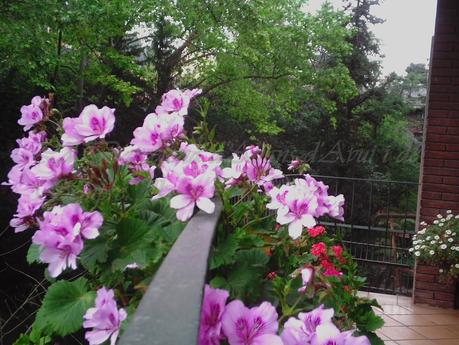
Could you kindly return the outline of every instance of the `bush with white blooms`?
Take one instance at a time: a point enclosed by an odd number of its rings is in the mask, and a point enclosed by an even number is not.
[[[430,224],[423,222],[420,223],[422,229],[413,236],[413,245],[409,251],[415,255],[416,259],[427,264],[438,267],[440,272],[444,278],[455,279],[459,277],[459,215],[454,215],[451,210],[447,210],[446,215],[438,214],[435,220]]]

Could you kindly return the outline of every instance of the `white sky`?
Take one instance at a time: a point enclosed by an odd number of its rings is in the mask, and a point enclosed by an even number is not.
[[[383,74],[386,75],[394,71],[398,74],[404,74],[404,70],[411,62],[418,63],[427,63],[430,55],[431,39],[433,35],[436,10],[436,0],[383,0],[381,5],[372,7],[373,14],[386,20],[384,23],[376,25],[371,28],[376,37],[381,40],[381,50],[385,57],[382,60]],[[306,10],[313,12],[319,8],[326,0],[310,0]],[[329,0],[336,8],[342,8],[342,0]]]

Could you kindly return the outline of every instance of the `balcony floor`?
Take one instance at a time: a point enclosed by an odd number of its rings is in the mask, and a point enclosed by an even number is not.
[[[374,293],[360,292],[361,296],[376,298],[385,311],[374,309],[385,319],[385,326],[377,333],[384,341],[386,345],[459,345],[459,310],[435,308],[430,306],[417,304],[413,305],[410,297],[389,295]]]

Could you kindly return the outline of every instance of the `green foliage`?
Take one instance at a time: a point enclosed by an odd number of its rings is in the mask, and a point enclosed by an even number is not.
[[[31,264],[38,261],[39,255],[40,254],[39,250],[39,246],[32,243],[28,250],[27,255],[27,261],[30,265]]]
[[[88,282],[86,278],[80,278],[74,281],[59,281],[53,284],[49,287],[44,299],[42,305],[37,314],[33,331],[39,333],[46,329],[48,332],[62,336],[73,333],[82,327],[83,320],[83,316],[87,309],[94,304],[95,292],[89,289]]]

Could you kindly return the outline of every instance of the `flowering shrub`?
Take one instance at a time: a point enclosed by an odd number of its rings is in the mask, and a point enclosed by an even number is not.
[[[33,97],[31,105],[21,108],[22,118],[18,121],[29,134],[20,140],[10,156],[15,164],[4,183],[19,195],[17,211],[10,223],[16,232],[31,231],[32,243],[27,258],[28,262],[45,264],[49,286],[30,333],[22,336],[16,344],[49,344],[55,336],[64,337],[84,328],[89,345],[97,345],[108,341],[113,345],[132,315],[152,277],[184,226],[197,210],[214,213],[214,196],[222,198],[224,208],[210,260],[210,285],[206,286],[200,332],[200,344],[218,344],[223,341],[233,344],[322,344],[333,342],[337,344],[379,342],[374,331],[384,323],[371,309],[377,302],[357,297],[356,293],[365,281],[356,275],[356,266],[346,251],[317,222],[319,217],[327,216],[343,220],[344,196],[328,195],[328,186],[308,175],[299,175],[291,182],[280,184],[286,177],[271,164],[269,146],[249,146],[241,155],[233,154],[231,162],[225,163],[218,153],[221,146],[213,142],[214,132],[207,128],[203,109],[203,120],[193,131],[200,136],[196,139],[186,137],[184,126],[190,103],[201,90],[172,90],[165,94],[155,112],[147,115],[142,125],[135,129],[129,146],[124,147],[110,146],[105,140],[116,124],[116,110],[106,107],[86,106],[78,117],[60,118],[60,113],[47,98]],[[293,162],[290,169],[306,169],[305,163]]]
[[[413,247],[409,250],[414,253],[417,259],[433,266],[439,267],[439,271],[445,279],[457,279],[459,276],[459,215],[453,215],[449,209],[445,216],[438,214],[436,219],[429,225],[424,222],[420,224],[424,227],[413,236]]]

